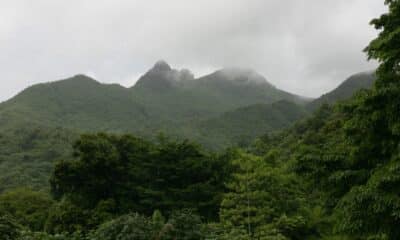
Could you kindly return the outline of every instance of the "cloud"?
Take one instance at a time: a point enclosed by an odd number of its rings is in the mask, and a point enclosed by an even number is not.
[[[144,73],[159,59],[165,59],[175,68],[188,68],[198,76],[223,67],[237,66],[254,69],[262,74],[274,85],[289,91],[308,96],[317,96],[333,88],[351,74],[374,68],[376,63],[366,61],[365,54],[361,51],[377,33],[367,22],[385,11],[382,0],[307,0],[204,0],[198,1],[176,0],[77,0],[65,1],[43,0],[3,0],[0,4],[0,61],[1,79],[0,100],[5,100],[24,88],[35,83],[60,79],[80,73],[89,72],[102,82],[123,84],[127,86],[133,85],[136,77]]]

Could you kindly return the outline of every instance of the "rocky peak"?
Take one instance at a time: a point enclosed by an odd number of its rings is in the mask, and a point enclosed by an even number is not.
[[[152,71],[160,72],[171,71],[172,69],[169,64],[165,61],[164,60],[161,60],[157,61],[151,70]]]
[[[251,69],[243,68],[239,68],[235,67],[237,68],[225,68],[218,71],[217,72],[218,75],[227,80],[243,84],[257,84],[268,85],[272,87],[274,86],[268,82],[265,77],[264,77],[255,71]]]

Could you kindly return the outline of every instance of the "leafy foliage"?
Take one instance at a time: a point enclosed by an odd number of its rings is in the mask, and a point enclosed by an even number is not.
[[[53,201],[48,194],[40,192],[36,192],[29,189],[16,189],[18,190],[9,191],[4,193],[0,195],[0,213],[3,213],[13,217],[13,218],[18,220],[19,224],[29,227],[32,231],[38,231],[43,230],[47,217],[49,213],[49,206],[51,206]]]
[[[131,239],[146,240],[170,240],[174,239],[191,240],[198,240],[203,239],[202,222],[199,216],[195,214],[190,210],[181,210],[173,213],[167,223],[160,224],[156,219],[152,219],[136,213],[124,215],[101,225],[90,235],[90,239],[112,240],[116,239],[125,240]]]
[[[188,209],[184,209],[177,211],[173,212],[169,220],[159,235],[159,239],[172,239],[193,240],[202,239],[204,235],[202,227],[202,222],[200,216],[196,215],[192,210]]]
[[[19,235],[20,226],[16,223],[14,219],[9,216],[5,215],[1,215],[0,218],[0,235],[1,239],[8,240],[16,240]]]
[[[312,208],[305,201],[305,188],[301,187],[302,183],[294,174],[289,172],[273,159],[273,155],[267,154],[263,158],[246,153],[240,153],[232,160],[235,168],[232,178],[227,184],[229,191],[225,196],[222,202],[220,211],[221,223],[226,228],[231,229],[227,232],[237,231],[239,228],[247,234],[243,235],[250,238],[263,239],[277,238],[288,239],[304,239],[305,236],[311,237],[312,236],[318,237],[320,234],[317,229],[319,223],[313,222],[307,210]]]
[[[84,209],[78,205],[73,203],[67,199],[62,199],[64,200],[58,202],[51,207],[49,215],[45,225],[45,231],[51,233],[61,234],[62,233],[71,233],[83,231],[87,230],[90,225],[90,211]]]
[[[156,209],[168,214],[175,210],[186,208],[197,209],[206,219],[215,219],[221,198],[221,194],[224,190],[223,181],[227,174],[229,164],[221,157],[217,157],[203,152],[199,147],[186,141],[180,142],[174,142],[161,137],[159,144],[152,144],[142,139],[127,135],[121,137],[103,134],[83,135],[74,147],[76,159],[69,161],[61,161],[56,166],[51,180],[52,192],[55,197],[59,199],[64,197],[82,208],[99,214],[99,209],[104,209],[105,202],[108,209],[103,211],[103,215],[108,213],[121,213],[129,211],[136,211],[141,213],[150,214]]]
[[[138,214],[130,214],[118,218],[102,225],[97,229],[93,235],[94,239],[111,240],[117,239],[122,240],[148,240],[153,238],[155,234],[153,224],[149,218],[142,216]]]

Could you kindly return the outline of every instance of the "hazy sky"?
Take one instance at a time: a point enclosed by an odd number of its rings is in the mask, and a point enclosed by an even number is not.
[[[251,68],[261,73],[275,86],[298,94],[314,97],[332,89],[351,74],[366,70],[374,69],[375,64],[367,61],[362,49],[376,36],[376,31],[368,24],[370,20],[385,11],[382,0],[167,0],[6,0],[0,0],[0,101],[5,100],[28,86],[37,83],[61,79],[80,73],[87,74],[102,82],[119,83],[125,86],[130,86],[159,59],[165,59],[173,68],[188,68],[197,76],[209,73],[219,68],[238,66]]]

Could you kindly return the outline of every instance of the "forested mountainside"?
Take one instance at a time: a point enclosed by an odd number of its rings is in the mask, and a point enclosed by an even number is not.
[[[255,138],[267,133],[273,133],[290,126],[295,122],[309,115],[305,108],[286,100],[282,100],[271,104],[255,104],[239,108],[235,110],[224,113],[216,117],[194,123],[195,134],[193,138],[205,146],[230,146],[232,142],[242,146],[248,146]],[[207,136],[207,141],[203,143],[202,137]]]
[[[305,99],[288,93],[274,87],[261,76],[251,70],[233,69],[224,69],[195,80],[188,70],[179,71],[171,68],[166,62],[159,61],[131,88],[125,88],[118,85],[111,85],[101,84],[85,75],[78,75],[71,78],[55,82],[35,85],[25,90],[10,100],[0,104],[1,129],[12,128],[19,124],[33,123],[49,127],[60,127],[88,131],[132,132],[144,136],[150,136],[157,132],[164,131],[174,135],[180,135],[177,126],[189,121],[207,119],[239,108],[254,104],[267,104],[282,100],[288,100],[297,103],[304,103]],[[190,138],[190,134],[184,137]]]
[[[207,133],[198,134],[199,130],[205,122],[218,124],[216,119],[221,119],[232,112],[239,111],[252,105],[256,106],[266,105],[283,100],[295,103],[300,106],[283,107],[278,115],[287,115],[288,121],[284,120],[279,124],[270,121],[283,116],[275,116],[276,112],[272,112],[265,117],[265,122],[261,125],[271,125],[267,128],[253,124],[251,129],[242,129],[252,131],[275,131],[301,118],[302,107],[306,104],[306,109],[313,109],[325,102],[331,103],[350,97],[357,89],[369,87],[373,80],[373,74],[359,74],[351,77],[333,91],[307,104],[306,98],[299,97],[280,90],[274,87],[263,77],[252,70],[242,69],[223,69],[195,80],[193,76],[188,70],[173,70],[165,61],[158,61],[155,66],[142,76],[132,88],[127,88],[114,84],[102,84],[84,75],[78,75],[71,78],[56,82],[40,84],[28,88],[13,98],[0,104],[0,130],[13,129],[23,126],[32,125],[70,129],[74,131],[96,131],[129,132],[146,137],[153,137],[161,132],[171,135],[190,139],[197,134],[196,139],[203,144],[208,141]],[[218,132],[219,128],[215,127],[211,134],[219,135],[220,142],[214,142],[212,146],[226,146],[253,139],[254,134],[234,134],[237,138],[232,138],[232,134],[224,130],[228,135]],[[243,115],[234,121],[241,119],[246,122],[247,116]],[[249,135],[251,138],[239,139],[240,135],[244,136]],[[265,108],[275,108],[271,105]]]
[[[351,76],[342,83],[335,89],[333,91],[329,92],[314,100],[307,104],[307,108],[311,110],[311,111],[315,110],[319,107],[325,103],[330,104],[334,103],[338,101],[349,99],[355,92],[361,89],[370,89],[375,81],[376,77],[374,72],[362,72]]]
[[[25,186],[40,190],[49,190],[48,183],[50,174],[56,161],[63,159],[72,159],[72,144],[81,135],[75,132],[60,128],[54,128],[39,126],[28,125],[10,130],[0,132],[0,192],[18,187]]]

